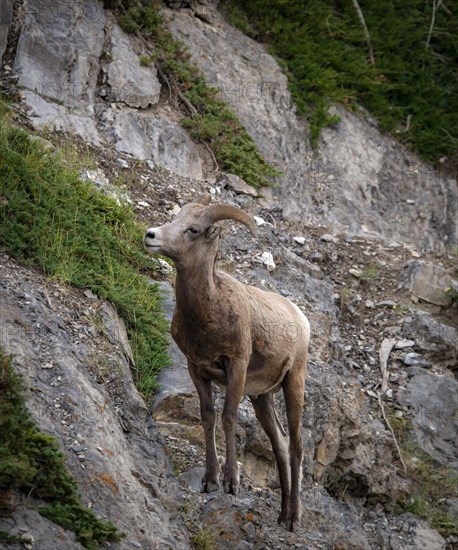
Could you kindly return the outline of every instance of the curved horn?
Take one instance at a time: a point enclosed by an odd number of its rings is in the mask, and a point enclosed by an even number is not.
[[[211,201],[212,197],[210,193],[207,193],[200,195],[195,198],[191,201],[189,202],[196,204],[201,204],[205,206],[208,206]]]
[[[257,230],[256,225],[252,217],[236,206],[225,204],[215,204],[207,207],[207,214],[211,223],[213,223],[225,219],[232,219],[240,222],[247,226],[253,236],[257,236]]]

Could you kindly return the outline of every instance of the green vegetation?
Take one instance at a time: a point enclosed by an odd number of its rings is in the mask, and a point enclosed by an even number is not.
[[[445,535],[458,535],[458,519],[450,516],[447,511],[446,502],[447,498],[458,498],[458,474],[452,468],[448,468],[439,464],[417,446],[411,435],[412,427],[410,421],[392,416],[390,422],[401,448],[407,468],[407,475],[412,484],[412,493],[404,497],[398,504],[398,513],[411,512],[429,521],[433,528]]]
[[[122,28],[129,33],[138,33],[149,40],[155,52],[148,58],[142,55],[141,64],[145,66],[154,62],[171,93],[179,98],[180,105],[187,115],[181,122],[196,141],[205,144],[211,151],[220,168],[241,177],[249,184],[257,188],[264,185],[272,185],[273,178],[281,174],[264,160],[252,139],[225,102],[218,98],[219,90],[208,86],[201,71],[190,62],[191,56],[187,47],[181,42],[174,39],[169,31],[164,29],[164,21],[151,0],[135,2],[124,0],[121,5],[119,21]]]
[[[9,534],[4,531],[0,530],[0,542],[2,542],[6,544],[15,544],[13,543],[19,544],[21,543],[21,539],[17,536]]]
[[[3,104],[0,108],[0,242],[3,249],[20,260],[39,267],[47,274],[65,283],[90,289],[101,298],[111,301],[126,324],[136,364],[136,384],[147,400],[156,386],[156,374],[168,363],[166,334],[167,324],[162,313],[159,291],[155,285],[150,285],[141,272],[151,272],[152,261],[142,250],[142,229],[137,225],[133,212],[127,207],[95,190],[93,184],[81,181],[75,168],[75,157],[68,154],[68,150],[54,152],[14,125],[7,107]]]
[[[214,550],[216,547],[216,539],[214,533],[209,526],[208,528],[198,530],[194,532],[191,536],[191,542],[195,550]]]
[[[375,279],[379,273],[380,271],[381,266],[377,263],[370,263],[363,271],[360,278],[365,281],[370,281]]]
[[[118,541],[123,537],[112,523],[98,519],[94,513],[82,505],[74,480],[66,471],[64,458],[54,438],[39,432],[26,409],[21,378],[14,372],[10,358],[6,357],[0,347],[0,497],[13,489],[19,490],[30,496],[44,500],[48,503],[38,509],[41,514],[64,528],[74,532],[78,541],[89,549],[97,549],[104,541]],[[15,538],[2,531],[0,539],[6,542],[13,542]]]
[[[322,127],[336,121],[328,112],[329,104],[336,102],[351,107],[361,104],[376,116],[382,129],[396,134],[397,138],[418,152],[427,160],[436,162],[444,155],[458,163],[458,96],[457,89],[458,69],[456,62],[458,55],[458,19],[455,13],[451,14],[445,4],[417,0],[397,1],[367,0],[359,3],[369,32],[375,60],[371,63],[367,41],[360,21],[351,1],[343,2],[336,0],[255,0],[248,2],[240,0],[226,0],[223,5],[230,21],[246,33],[265,44],[284,66],[289,79],[291,92],[301,114],[308,115],[314,145]],[[433,13],[432,4],[438,5],[429,43],[428,39]]]

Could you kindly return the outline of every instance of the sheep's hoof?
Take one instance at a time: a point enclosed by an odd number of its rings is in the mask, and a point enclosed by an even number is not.
[[[237,495],[238,490],[238,486],[232,481],[225,481],[223,484],[224,493],[232,494],[233,495]]]
[[[202,483],[200,491],[202,493],[208,493],[215,492],[219,490],[219,483],[215,483],[208,481],[202,481]]]
[[[277,522],[277,524],[285,528],[289,527],[288,526],[288,524],[287,513],[281,512],[278,517]]]
[[[300,525],[300,518],[294,515],[287,520],[286,527],[287,531],[292,532],[296,532]]]

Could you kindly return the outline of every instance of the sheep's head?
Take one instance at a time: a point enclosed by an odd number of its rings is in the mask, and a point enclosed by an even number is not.
[[[178,265],[185,265],[190,262],[197,263],[216,256],[221,228],[216,222],[225,219],[233,219],[246,225],[254,236],[256,236],[256,226],[253,219],[241,209],[235,206],[224,204],[210,204],[211,195],[201,195],[183,207],[172,222],[162,226],[148,229],[144,238],[144,244],[148,252],[161,254],[170,258]]]

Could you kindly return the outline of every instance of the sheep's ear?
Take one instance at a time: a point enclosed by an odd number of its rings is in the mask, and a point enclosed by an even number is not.
[[[200,195],[195,198],[191,201],[194,204],[200,204],[206,206],[208,206],[211,201],[212,197],[211,194],[207,193],[206,194]]]
[[[205,233],[205,237],[209,240],[214,240],[221,232],[221,226],[217,225],[213,225],[206,229]]]

